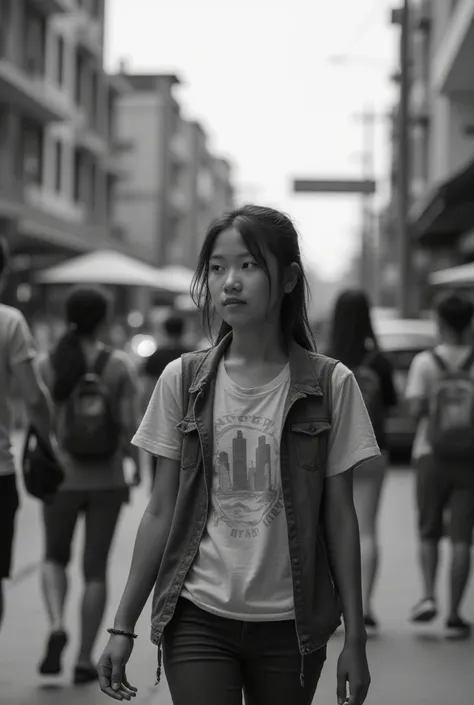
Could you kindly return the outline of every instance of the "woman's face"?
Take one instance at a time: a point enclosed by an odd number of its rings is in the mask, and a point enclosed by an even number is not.
[[[265,271],[249,252],[239,232],[233,227],[222,232],[216,240],[209,262],[208,286],[213,306],[220,317],[233,328],[267,323],[279,315],[280,301],[278,281],[278,265],[274,256],[267,252],[266,259],[271,281],[271,288]]]

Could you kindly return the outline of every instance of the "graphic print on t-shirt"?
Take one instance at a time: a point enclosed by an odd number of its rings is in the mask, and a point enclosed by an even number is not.
[[[263,527],[269,527],[284,507],[280,480],[279,457],[279,440],[274,421],[264,417],[227,414],[217,419],[215,426],[214,446],[215,450],[212,496],[213,520],[216,527],[222,521],[229,527],[232,537],[241,539],[257,537]]]

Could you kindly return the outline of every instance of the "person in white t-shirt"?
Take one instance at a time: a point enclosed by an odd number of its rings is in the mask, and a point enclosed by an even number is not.
[[[417,355],[413,360],[409,372],[405,394],[411,413],[419,422],[412,452],[413,462],[417,469],[417,497],[420,544],[420,560],[424,594],[422,598],[414,607],[411,614],[411,621],[418,623],[429,623],[439,614],[435,592],[439,552],[439,543],[445,532],[446,526],[452,547],[452,559],[450,573],[450,603],[445,626],[447,638],[465,638],[470,636],[472,626],[460,617],[460,607],[469,579],[474,521],[474,462],[469,460],[438,456],[431,447],[429,429],[430,401],[442,374],[441,365],[448,370],[456,371],[467,365],[469,373],[474,377],[474,355],[471,341],[474,310],[472,303],[465,297],[454,294],[440,297],[435,309],[440,341],[433,351],[427,350]]]
[[[203,306],[208,323],[216,314],[222,322],[215,346],[208,351],[191,354],[197,366],[190,385],[187,374],[189,358],[171,362],[161,375],[141,424],[132,442],[158,458],[154,490],[138,533],[129,579],[116,615],[109,642],[98,664],[101,691],[116,699],[130,699],[136,691],[124,673],[131,652],[135,624],[156,581],[152,612],[152,640],[159,648],[163,637],[164,667],[174,705],[241,705],[243,690],[248,704],[311,705],[323,665],[328,639],[340,623],[341,604],[345,629],[345,642],[338,664],[337,692],[339,703],[345,703],[349,689],[351,705],[363,705],[370,685],[361,589],[360,542],[353,500],[353,469],[380,454],[363,398],[352,372],[339,362],[315,353],[306,311],[306,286],[296,230],[288,217],[270,208],[245,206],[213,222],[203,244],[195,280],[194,296]],[[314,371],[331,368],[332,377],[318,377]]]
[[[49,396],[41,382],[33,364],[36,354],[36,347],[29,327],[22,313],[11,306],[0,304],[0,627],[4,611],[3,582],[10,577],[13,547],[15,517],[19,504],[12,444],[13,419],[12,408],[14,399],[13,384],[16,384],[17,392],[25,404],[30,419],[44,442],[50,444],[50,435],[52,427],[52,408]],[[0,238],[0,293],[6,281],[8,266],[8,256],[6,243]]]

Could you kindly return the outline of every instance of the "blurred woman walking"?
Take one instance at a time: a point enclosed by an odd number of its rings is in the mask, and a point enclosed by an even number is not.
[[[354,472],[354,499],[359,525],[361,541],[362,581],[365,622],[367,630],[375,630],[378,626],[373,610],[372,599],[377,577],[379,561],[379,548],[377,538],[377,524],[380,501],[387,463],[387,441],[385,427],[385,422],[388,409],[398,403],[394,384],[391,364],[387,358],[380,350],[372,324],[369,301],[365,293],[359,290],[345,290],[339,296],[335,304],[332,320],[328,354],[339,360],[354,372],[371,419],[378,445],[382,453],[382,463],[380,457],[370,463],[366,463]]]

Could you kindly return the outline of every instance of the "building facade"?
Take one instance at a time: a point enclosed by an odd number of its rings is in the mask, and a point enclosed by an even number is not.
[[[474,259],[474,129],[474,0],[410,0],[409,138],[410,199],[409,224],[412,240],[413,295],[419,310],[429,305],[431,294],[428,284],[430,272]],[[382,305],[396,305],[400,275],[398,267],[397,191],[399,175],[398,154],[398,106],[393,111],[391,188],[391,200],[381,215],[380,226],[381,235],[380,274]]]
[[[113,205],[115,184],[120,174],[114,115],[117,96],[126,88],[125,81],[105,75],[103,64],[104,0],[0,0],[0,234],[7,238],[14,257],[25,262],[24,269],[32,269],[71,254],[77,254],[101,246],[120,246],[121,232],[113,225]]]
[[[425,268],[436,269],[474,259],[474,114],[474,0],[427,0],[413,3],[413,27],[412,32],[413,72],[411,88],[412,201],[411,220],[415,238],[431,255],[423,260]]]
[[[146,250],[151,261],[157,266],[176,265],[194,268],[200,244],[210,222],[215,216],[233,206],[233,192],[230,166],[225,160],[215,157],[209,150],[205,131],[199,123],[184,119],[175,93],[180,80],[174,75],[136,75],[127,74],[126,78],[134,90],[119,97],[117,108],[117,127],[119,139],[125,143],[130,143],[131,148],[122,154],[121,163],[126,178],[122,180],[117,191],[116,218],[123,226],[129,238]]]

